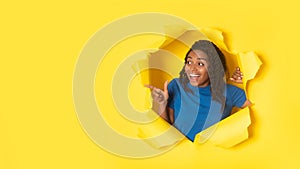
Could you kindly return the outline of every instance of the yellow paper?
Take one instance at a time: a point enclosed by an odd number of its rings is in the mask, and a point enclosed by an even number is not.
[[[258,57],[255,53],[251,51],[252,52],[239,53],[238,56],[238,61],[242,71],[243,71],[243,79],[244,89],[246,89],[246,85],[247,81],[253,79],[255,76],[257,72],[262,64],[262,63]]]
[[[214,125],[201,132],[195,136],[195,143],[201,143],[202,139],[206,140],[206,138],[200,138],[204,135],[206,135],[210,136],[207,141],[213,144],[214,145],[226,148],[229,148],[239,143],[240,143],[248,138],[248,133],[247,129],[251,122],[249,108],[245,108],[234,114]]]
[[[138,136],[143,139],[150,145],[153,147],[158,149],[166,147],[173,145],[177,143],[185,137],[175,128],[162,119],[160,118],[158,118],[153,124],[144,126],[139,128],[139,131]]]
[[[200,31],[210,40],[215,43],[218,47],[224,50],[228,51],[228,49],[225,43],[224,44],[224,39],[221,31],[215,29],[207,28],[202,28]]]

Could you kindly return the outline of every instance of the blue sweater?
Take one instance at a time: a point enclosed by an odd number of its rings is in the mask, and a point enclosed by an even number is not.
[[[169,97],[167,106],[174,110],[174,121],[173,125],[180,131],[189,139],[193,141],[196,134],[212,125],[229,116],[231,112],[233,107],[240,107],[244,104],[246,100],[246,96],[244,90],[230,84],[226,84],[226,89],[224,93],[226,100],[223,111],[222,110],[222,104],[212,99],[211,92],[211,86],[201,87],[197,87],[193,86],[188,83],[188,87],[194,92],[192,93],[185,91],[180,83],[178,78],[171,80],[168,86]]]

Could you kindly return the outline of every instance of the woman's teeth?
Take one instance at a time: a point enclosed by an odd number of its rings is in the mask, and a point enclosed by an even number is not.
[[[191,77],[197,77],[201,75],[194,74],[190,74]]]

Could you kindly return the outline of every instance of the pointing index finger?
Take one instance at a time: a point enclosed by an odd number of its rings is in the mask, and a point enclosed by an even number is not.
[[[144,87],[146,87],[152,90],[156,87],[153,86],[148,84],[145,84]]]

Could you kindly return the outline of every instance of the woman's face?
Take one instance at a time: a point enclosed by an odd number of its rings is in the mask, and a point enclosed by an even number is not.
[[[208,65],[208,61],[207,60],[208,56],[203,51],[199,50],[194,50],[190,51],[187,57],[187,61],[185,65],[185,73],[186,73],[190,83],[193,86],[204,87],[209,85],[210,83],[210,82],[207,69]]]

